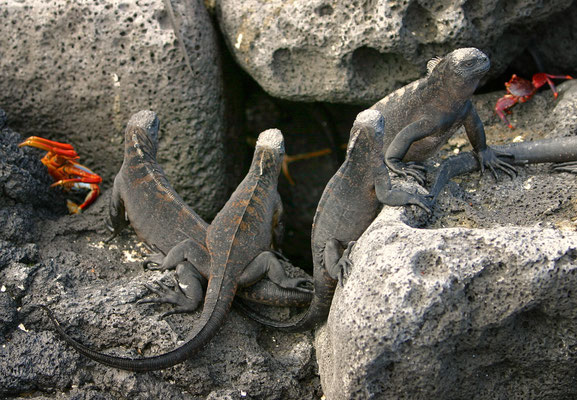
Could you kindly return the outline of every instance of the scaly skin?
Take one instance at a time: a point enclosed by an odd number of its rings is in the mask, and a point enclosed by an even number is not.
[[[278,176],[284,154],[284,145],[282,135],[279,130],[270,130],[262,133],[259,137],[251,167],[247,175],[208,228],[206,242],[210,257],[211,266],[206,297],[202,313],[186,343],[173,351],[157,356],[139,359],[134,359],[111,356],[91,350],[68,336],[56,321],[51,312],[49,314],[61,336],[78,351],[91,359],[112,367],[134,371],[150,371],[171,367],[187,359],[197,352],[216,334],[230,308],[236,292],[239,287],[251,285],[266,275],[274,282],[282,287],[295,288],[305,280],[287,278],[282,266],[270,262],[272,254],[270,250],[274,234],[274,222],[281,208],[280,197],[277,191]]]
[[[311,243],[313,262],[314,297],[309,308],[297,321],[281,322],[269,319],[244,305],[240,305],[245,313],[260,323],[291,332],[310,330],[326,320],[337,282],[348,270],[350,263],[348,256],[351,246],[361,235],[377,216],[383,204],[394,206],[413,204],[429,211],[426,201],[417,195],[398,190],[392,190],[387,169],[383,161],[382,148],[384,121],[379,112],[374,110],[367,110],[358,115],[352,128],[345,161],[328,183],[321,197],[313,222]],[[343,246],[347,247],[343,254]]]
[[[413,163],[426,160],[437,152],[457,130],[460,126],[464,126],[468,137],[481,164],[481,171],[488,167],[497,179],[496,169],[499,169],[511,176],[516,173],[515,169],[506,162],[498,158],[496,152],[487,146],[483,125],[470,99],[477,87],[479,81],[490,68],[490,62],[487,56],[476,48],[456,49],[441,59],[431,60],[428,65],[428,75],[390,94],[371,107],[381,112],[386,122],[384,146],[385,161],[390,170],[402,176],[412,176],[422,185],[424,181],[424,167]]]
[[[495,149],[502,154],[508,154],[499,156],[511,164],[522,166],[527,164],[548,163],[559,163],[553,166],[553,169],[562,172],[566,172],[577,173],[577,137],[564,137],[562,138],[548,139],[495,146]],[[443,161],[437,172],[437,176],[430,192],[433,201],[435,200],[442,189],[450,179],[456,176],[476,171],[480,169],[479,163],[475,156],[469,152],[465,152],[447,159]]]
[[[187,291],[183,294],[195,299],[189,308],[177,309],[176,312],[193,311],[202,298],[201,277],[208,278],[210,266],[210,257],[205,243],[208,224],[189,207],[171,186],[156,159],[159,123],[156,114],[150,111],[141,111],[130,118],[125,135],[125,152],[123,164],[114,181],[113,191],[110,204],[110,216],[114,237],[130,223],[138,237],[152,247],[166,254],[178,244],[186,242],[187,260],[180,264],[176,262],[162,268],[177,268],[177,274],[186,280]],[[241,290],[239,296],[248,300],[270,305],[287,306],[305,306],[309,304],[311,297],[310,293],[284,289],[265,279],[253,287]]]

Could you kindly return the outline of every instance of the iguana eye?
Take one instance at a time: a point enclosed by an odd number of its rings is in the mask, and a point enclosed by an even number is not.
[[[467,61],[464,63],[465,67],[469,68],[470,67],[474,66],[475,62],[472,60],[468,60],[470,61]]]

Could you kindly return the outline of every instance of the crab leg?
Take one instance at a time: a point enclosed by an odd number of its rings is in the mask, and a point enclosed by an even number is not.
[[[533,86],[537,89],[547,83],[553,92],[556,100],[558,96],[558,93],[552,79],[573,79],[570,75],[554,75],[543,73],[538,73],[533,75],[532,82]]]
[[[67,206],[70,213],[77,214],[81,212],[90,205],[96,200],[100,193],[100,189],[98,185],[93,183],[77,182],[79,183],[75,183],[73,187],[77,189],[90,189],[82,204],[78,205],[70,200],[67,200]]]
[[[502,120],[502,121],[506,123],[510,129],[514,129],[514,127],[507,119],[505,114],[506,112],[510,113],[509,109],[518,102],[518,98],[509,94],[504,96],[498,100],[495,107],[495,111]]]
[[[79,157],[72,145],[58,142],[35,136],[31,136],[23,142],[19,144],[19,147],[28,146],[35,147],[67,158],[74,159]]]

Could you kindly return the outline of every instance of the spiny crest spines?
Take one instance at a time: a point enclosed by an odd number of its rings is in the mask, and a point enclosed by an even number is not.
[[[435,68],[442,60],[442,58],[440,57],[435,57],[433,58],[427,62],[427,75],[429,76]]]
[[[466,77],[469,76],[474,76],[478,77],[484,75],[490,67],[490,62],[488,57],[483,52],[476,48],[461,48],[453,51],[442,58],[440,57],[436,57],[430,60],[427,64],[427,76],[430,76],[439,69],[439,65],[443,64],[448,66],[453,71],[459,75]]]

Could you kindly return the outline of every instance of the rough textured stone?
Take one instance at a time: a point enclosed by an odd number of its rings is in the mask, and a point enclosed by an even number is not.
[[[534,27],[571,5],[572,0],[560,0],[546,3],[518,1],[480,0],[431,2],[414,0],[408,1],[348,1],[328,2],[323,0],[290,2],[253,0],[240,2],[223,0],[216,3],[216,12],[227,42],[237,61],[265,90],[274,96],[294,100],[343,102],[368,104],[376,101],[393,90],[421,76],[429,59],[435,56],[443,55],[459,47],[476,46],[489,55],[494,64],[489,76],[498,76],[530,42]],[[547,27],[552,31],[563,16],[559,14]],[[565,58],[565,51],[555,53],[557,58]]]
[[[366,398],[498,398],[521,399],[571,398],[577,395],[574,382],[577,377],[577,337],[573,329],[577,323],[576,300],[572,294],[577,283],[577,234],[572,231],[561,231],[539,227],[500,227],[492,229],[414,229],[399,221],[399,211],[386,209],[360,239],[352,257],[355,267],[344,288],[335,298],[327,326],[320,331],[316,344],[322,383],[329,399]]]
[[[352,252],[353,270],[343,289],[337,291],[327,325],[318,331],[315,344],[323,388],[329,399],[362,398],[464,398],[483,399],[494,398],[525,399],[574,398],[577,394],[574,384],[577,374],[576,300],[573,293],[577,278],[576,180],[573,174],[551,172],[548,165],[520,168],[518,177],[497,182],[489,175],[472,174],[455,180],[439,198],[432,217],[425,226],[413,216],[394,209],[385,209],[360,239]],[[512,131],[491,111],[499,93],[477,96],[474,101],[492,143],[573,135],[577,129],[577,82],[569,81],[559,86],[561,94],[556,102],[549,91],[540,92],[530,102],[514,107],[512,118],[518,129]],[[460,135],[451,140],[444,154],[468,149],[466,137]]]
[[[3,78],[0,84],[0,104],[8,113],[11,126],[25,135],[36,135],[74,144],[83,163],[104,177],[103,188],[111,186],[112,178],[119,168],[123,158],[123,129],[130,115],[142,109],[152,109],[158,113],[162,123],[159,157],[176,189],[205,217],[214,215],[225,201],[227,187],[224,179],[222,78],[215,32],[202,1],[194,0],[165,2],[156,0],[142,2],[90,1],[21,2],[14,0],[0,0],[0,14],[5,22],[0,29],[0,72]]]

